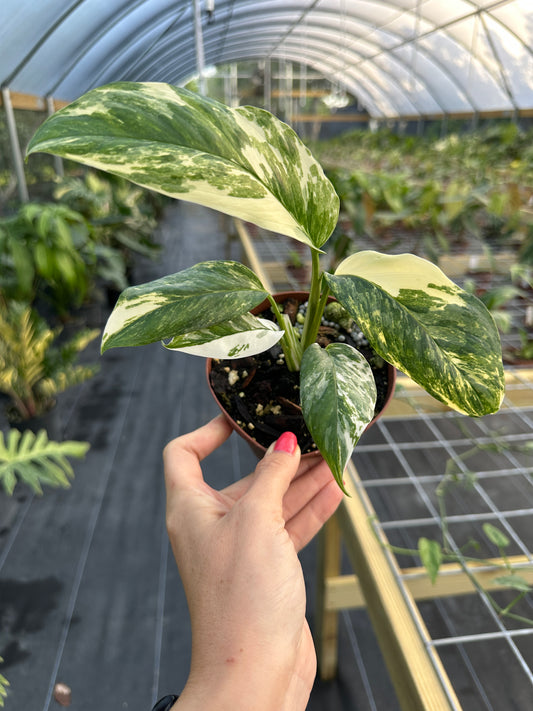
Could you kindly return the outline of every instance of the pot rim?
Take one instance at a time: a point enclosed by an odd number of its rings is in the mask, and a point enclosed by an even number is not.
[[[259,443],[231,417],[219,400],[211,384],[210,375],[212,367],[213,358],[206,358],[206,376],[208,387],[215,401],[233,430],[247,442],[256,455],[260,458],[266,453],[267,447]],[[366,426],[365,431],[369,429],[381,416],[391,402],[394,393],[396,380],[396,368],[386,361],[388,376],[387,390],[383,407]],[[292,297],[304,301],[308,298],[309,292],[291,290],[274,293],[273,297],[278,303]],[[271,304],[267,297],[262,303],[250,310],[254,314],[260,313]],[[302,459],[313,458],[322,455],[318,449],[315,451],[302,454]],[[335,300],[333,296],[328,296],[328,303]]]

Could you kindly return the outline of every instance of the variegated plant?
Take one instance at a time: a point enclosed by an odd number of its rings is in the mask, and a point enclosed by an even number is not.
[[[252,107],[233,108],[179,88],[157,83],[118,83],[95,89],[47,119],[29,144],[28,153],[48,152],[116,174],[161,193],[211,207],[305,243],[310,249],[312,264],[309,303],[303,333],[299,338],[257,276],[242,264],[230,261],[207,261],[152,282],[124,290],[106,326],[101,349],[167,340],[166,347],[200,355],[229,358],[264,352],[280,339],[289,369],[300,370],[301,401],[305,422],[341,487],[344,467],[365,426],[373,418],[376,390],[370,366],[354,347],[335,343],[322,350],[315,342],[327,296],[332,294],[353,317],[378,355],[410,376],[436,398],[467,415],[477,416],[498,411],[503,395],[503,370],[499,337],[492,318],[481,302],[455,285],[434,265],[413,255],[388,256],[368,250],[348,257],[332,275],[321,271],[319,255],[337,223],[340,200],[322,169],[292,129],[264,110]],[[267,297],[270,301],[280,330],[249,312]]]

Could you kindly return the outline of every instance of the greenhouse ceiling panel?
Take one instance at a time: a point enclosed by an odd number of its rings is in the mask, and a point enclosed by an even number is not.
[[[20,93],[70,101],[91,88],[114,81],[163,81],[180,85],[206,68],[241,61],[292,61],[313,68],[340,88],[351,93],[372,117],[446,115],[456,113],[501,112],[510,115],[533,110],[533,0],[45,0],[2,0],[0,7],[0,80],[3,88]]]

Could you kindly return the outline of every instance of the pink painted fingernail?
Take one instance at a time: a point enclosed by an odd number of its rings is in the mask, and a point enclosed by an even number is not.
[[[297,439],[294,433],[288,431],[282,434],[278,439],[274,447],[274,451],[282,451],[291,455],[295,452],[297,445]]]

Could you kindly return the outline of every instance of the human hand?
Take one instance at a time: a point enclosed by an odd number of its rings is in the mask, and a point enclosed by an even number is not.
[[[219,492],[212,489],[203,479],[200,462],[230,437],[231,428],[220,415],[202,428],[169,442],[164,452],[167,499],[167,529],[188,600],[192,629],[192,655],[189,679],[175,709],[209,709],[239,711],[297,711],[306,707],[316,671],[316,657],[310,631],[305,618],[305,586],[297,551],[307,544],[338,506],[342,495],[323,459],[300,464],[300,453],[293,435],[283,435],[259,463],[252,474]]]

